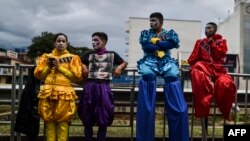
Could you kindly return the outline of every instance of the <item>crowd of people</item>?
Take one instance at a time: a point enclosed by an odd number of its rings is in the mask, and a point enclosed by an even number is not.
[[[69,41],[67,35],[60,33],[56,34],[54,40],[54,50],[50,53],[44,53],[29,74],[40,85],[34,85],[37,83],[27,83],[25,89],[21,103],[25,103],[29,100],[27,95],[35,95],[36,100],[27,107],[37,107],[32,110],[35,113],[31,117],[35,116],[37,122],[41,118],[45,124],[45,134],[48,141],[68,141],[69,124],[77,113],[84,127],[84,135],[86,141],[93,141],[93,126],[98,126],[97,141],[104,141],[106,137],[107,127],[111,125],[114,119],[114,100],[110,85],[111,80],[115,76],[120,76],[123,71],[127,66],[127,62],[119,55],[116,52],[107,50],[108,35],[103,32],[94,32],[91,37],[93,49],[80,56],[70,53],[67,49]],[[136,141],[155,141],[155,116],[156,88],[156,77],[162,77],[165,81],[163,94],[164,98],[166,114],[168,122],[169,136],[170,141],[189,141],[189,124],[187,104],[184,97],[181,83],[179,79],[179,70],[177,60],[171,57],[171,49],[178,49],[180,40],[178,34],[172,29],[168,30],[162,27],[164,19],[163,15],[159,12],[154,12],[149,16],[150,24],[150,28],[141,32],[139,39],[144,55],[138,62],[137,68],[141,78],[138,84],[139,88],[137,100],[136,123]],[[226,70],[222,64],[227,52],[227,42],[220,34],[216,34],[217,26],[214,22],[208,22],[205,28],[206,39],[198,39],[188,60],[191,67],[190,72],[194,99],[195,115],[198,118],[203,119],[208,117],[212,99],[214,98],[223,115],[226,120],[230,120],[230,110],[235,99],[236,87],[232,78],[228,75]],[[37,138],[38,130],[34,133],[24,126],[33,127],[33,123],[23,125],[25,117],[29,117],[25,108],[20,108],[17,116],[17,120],[15,126],[15,131],[27,134],[28,140],[33,141]],[[72,83],[85,79],[83,86],[83,90],[81,94],[77,96]],[[35,118],[26,118],[30,120]],[[79,99],[79,103],[75,102]]]

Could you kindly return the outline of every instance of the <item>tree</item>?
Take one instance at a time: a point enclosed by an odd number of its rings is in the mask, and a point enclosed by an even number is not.
[[[85,47],[73,47],[73,46],[69,44],[68,49],[68,50],[70,53],[79,55],[81,58],[82,56],[85,52],[91,50],[89,48]]]
[[[40,56],[44,53],[51,53],[54,48],[53,42],[55,34],[46,31],[41,33],[41,36],[37,36],[33,37],[32,42],[32,43],[29,47],[28,45],[28,50],[27,55],[31,60],[35,60],[38,56]],[[72,46],[69,42],[68,48],[67,48],[70,53],[79,55],[80,56],[86,52],[90,49],[86,47],[76,47]]]
[[[44,53],[48,53],[52,51],[54,47],[53,46],[53,42],[54,34],[52,33],[46,32],[42,32],[41,36],[37,36],[32,39],[32,43],[29,47],[28,45],[28,49],[27,56],[32,60],[33,60],[38,56],[42,55]]]

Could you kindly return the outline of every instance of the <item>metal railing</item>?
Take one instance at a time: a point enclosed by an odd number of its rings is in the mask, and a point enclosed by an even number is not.
[[[235,94],[235,99],[233,111],[233,116],[234,118],[233,123],[234,125],[238,124],[237,119],[237,118],[239,115],[239,111],[237,111],[237,107],[239,106],[238,97],[238,96],[243,94],[244,95],[243,99],[245,100],[240,102],[241,105],[244,105],[244,113],[241,115],[244,115],[244,122],[239,124],[248,124],[249,121],[247,121],[249,115],[248,114],[248,108],[250,107],[248,103],[248,97],[249,91],[248,93],[249,85],[248,87],[249,83],[248,83],[250,76],[250,74],[231,73],[228,73],[235,81],[236,86],[239,86],[239,78],[245,78],[240,81],[245,81],[245,85],[244,88],[246,89],[238,89],[236,95]],[[217,113],[215,113],[219,110],[217,110],[215,101],[213,99],[213,101],[211,104],[213,108],[212,129],[212,137],[211,135],[212,141],[216,140],[215,139],[215,126],[216,128],[215,122],[217,121],[215,121]],[[205,125],[205,123],[207,119],[203,118],[205,119],[201,119],[201,123],[202,133],[201,132],[202,141],[207,141],[207,135],[206,130],[208,130],[206,126],[208,126],[209,125]],[[194,114],[193,99],[192,101],[191,124],[191,141],[193,140],[194,122]],[[181,79],[184,87],[185,81],[190,81],[189,70],[182,70],[182,73],[183,77],[181,78],[188,78],[188,80]],[[224,125],[227,124],[225,120],[223,122]],[[192,88],[191,91],[190,93],[192,93]],[[185,89],[185,87],[182,88]],[[219,112],[218,114],[220,114]]]
[[[15,113],[15,108],[16,92],[16,67],[14,65],[0,64],[0,68],[8,68],[12,69],[12,79],[11,83],[12,81],[11,97],[11,128],[10,137],[10,141],[14,141],[14,133],[15,135],[14,129]]]
[[[12,81],[16,82],[11,84],[13,84],[11,90],[12,90],[11,99],[12,102],[11,103],[12,110],[11,111],[11,128],[10,141],[14,141],[16,135],[17,137],[17,141],[21,141],[21,134],[17,132],[15,136],[15,132],[14,129],[15,119],[15,107],[18,106],[21,99],[24,86],[23,75],[23,69],[28,68],[34,67],[34,65],[20,65],[19,72],[19,79],[20,81],[18,86],[17,88],[16,80],[16,75],[14,75],[12,76],[13,80],[15,77],[15,80]],[[133,80],[131,86],[133,87],[127,87],[122,90],[130,93],[130,111],[129,115],[130,115],[129,125],[128,126],[124,126],[118,125],[113,127],[130,127],[131,129],[131,140],[133,140],[134,124],[133,126],[134,116],[134,104],[135,86],[135,74],[137,70],[132,68],[130,69],[126,69],[126,71],[128,71],[132,72],[133,78]],[[123,89],[119,88],[112,88],[112,91],[120,91]],[[2,66],[11,68],[15,66],[4,65],[1,65]],[[16,97],[16,89],[18,89],[18,100]],[[76,87],[77,91],[82,90],[82,88],[77,88]],[[14,73],[17,71],[11,71]],[[16,68],[12,69],[15,70],[15,69]],[[71,125],[74,126],[74,124]],[[16,100],[17,102],[15,102]],[[17,103],[17,105],[15,104]]]
[[[18,101],[20,101],[21,96],[23,88],[23,69],[33,67],[33,65],[21,65],[20,68],[20,75],[19,73],[20,80],[19,87],[16,83],[16,71],[12,71],[12,75],[11,94],[10,102],[11,104],[11,122],[10,141],[14,141],[15,137],[14,125],[15,123],[15,107],[17,106],[15,101],[17,100],[16,95],[16,91],[18,87]],[[249,85],[248,81],[250,77],[250,74],[248,74],[230,73],[231,76],[235,78],[245,78],[241,81],[245,81],[245,90],[241,89],[237,91],[236,100],[235,99],[235,104],[237,107],[240,103],[241,109],[243,105],[244,107],[244,123],[248,123],[249,121],[247,120],[249,115],[248,112],[250,105],[249,107],[248,97],[249,91],[248,93],[249,86],[247,85]],[[132,83],[128,85],[133,87],[126,87],[128,93],[130,93],[129,106],[130,111],[129,116],[130,116],[129,121],[129,125],[127,126],[131,128],[131,134],[130,136],[132,141],[134,138],[133,133],[134,135],[134,108],[136,108],[135,103],[135,97],[138,93],[138,89],[135,78],[137,71],[136,69],[126,69],[126,71],[131,72],[133,77]],[[191,113],[190,139],[193,140],[194,124],[195,119],[194,116],[194,110],[192,100],[188,105],[189,108],[191,108]],[[215,137],[215,126],[216,128],[215,121],[215,115],[220,115],[220,113],[216,113],[216,103],[212,103],[213,107],[213,111],[212,115],[213,115],[212,131],[212,135],[210,136],[214,141]],[[185,79],[182,80],[184,93],[192,94],[192,90],[187,90],[191,88],[185,86],[184,84],[190,80],[184,80]],[[15,66],[2,64],[1,63],[0,68],[11,68],[12,70],[16,70]],[[163,140],[165,140],[165,133],[167,130],[164,126],[168,123],[165,123],[165,118],[164,116],[163,136]],[[238,95],[240,95],[244,100],[244,102],[239,103],[238,100]],[[234,116],[236,120],[239,115],[239,113],[238,113],[235,108],[234,115]],[[18,141],[22,140],[21,139],[21,135],[17,132],[17,137]],[[112,88],[113,91],[115,91],[119,92],[120,88]],[[157,89],[157,93],[161,93],[163,89]],[[189,73],[187,72],[182,72],[182,79],[185,74],[186,75],[185,73]],[[238,124],[239,123],[235,120],[234,119],[234,124]],[[78,88],[78,92],[79,91],[83,90]],[[163,114],[164,114],[165,117],[165,111]],[[244,97],[241,96],[244,95]]]

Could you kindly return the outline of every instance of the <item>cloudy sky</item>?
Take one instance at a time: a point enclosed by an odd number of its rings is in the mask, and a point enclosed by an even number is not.
[[[31,39],[35,36],[40,36],[42,32],[46,31],[54,33],[62,32],[68,35],[70,43],[74,46],[80,47],[85,46],[91,48],[91,34],[96,31],[105,31],[109,36],[109,41],[107,47],[110,50],[116,51],[123,56],[124,52],[127,47],[125,44],[125,37],[128,35],[125,32],[125,22],[128,21],[129,17],[140,17],[147,18],[153,12],[157,11],[162,13],[166,19],[195,20],[202,21],[203,24],[209,21],[213,21],[218,22],[219,17],[222,20],[232,13],[234,8],[234,0],[0,0],[0,47],[5,46],[13,46],[17,47],[22,46],[29,46],[31,43]]]

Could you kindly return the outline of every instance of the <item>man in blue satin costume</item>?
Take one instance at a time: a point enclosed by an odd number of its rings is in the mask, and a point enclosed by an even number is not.
[[[140,37],[140,42],[142,49],[144,53],[144,57],[138,61],[138,72],[143,76],[139,83],[139,91],[137,100],[138,100],[136,119],[136,141],[154,141],[155,125],[155,111],[156,89],[156,77],[159,76],[163,77],[165,81],[164,88],[164,99],[167,118],[168,122],[169,136],[169,141],[188,141],[189,139],[188,115],[187,110],[187,105],[183,93],[181,83],[178,77],[179,76],[179,72],[176,59],[170,57],[170,50],[179,47],[179,41],[178,34],[173,30],[168,31],[162,27],[163,23],[163,17],[161,13],[155,12],[150,15],[150,24],[151,28],[148,30],[142,30]]]

